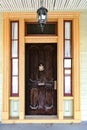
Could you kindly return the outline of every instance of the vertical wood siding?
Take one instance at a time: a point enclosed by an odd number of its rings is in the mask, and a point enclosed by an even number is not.
[[[81,36],[80,43],[80,85],[81,89],[80,87],[81,102],[81,120],[83,121],[87,121],[87,13],[81,13],[81,19],[80,23],[81,25],[80,30],[81,28],[80,33],[80,38]]]

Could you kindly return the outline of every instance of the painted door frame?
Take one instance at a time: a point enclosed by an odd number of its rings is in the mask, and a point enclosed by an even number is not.
[[[51,12],[48,13],[48,21],[51,22],[57,22],[58,24],[57,31],[58,29],[58,35],[56,36],[35,36],[25,36],[25,22],[36,22],[36,13],[10,13],[6,12],[8,13],[3,13],[3,99],[2,104],[3,102],[2,115],[2,122],[5,123],[54,123],[63,122],[67,123],[74,122],[80,122],[80,47],[79,45],[80,41],[79,31],[80,33],[79,22],[79,13],[72,12],[72,13],[67,12],[63,13]],[[57,98],[58,102],[57,107],[57,115],[55,119],[52,118],[51,120],[44,118],[45,119],[39,118],[38,120],[34,118],[35,119],[29,118],[30,119],[25,119],[25,73],[25,43],[44,43],[45,40],[47,44],[48,43],[57,43],[57,69],[58,67],[57,76]],[[72,20],[73,24],[73,82],[73,96],[69,97],[63,96],[63,47],[64,49],[63,44],[63,24],[64,20]],[[19,97],[10,97],[10,81],[11,77],[10,72],[11,72],[10,67],[10,21],[14,21],[17,20],[19,21]],[[73,118],[69,119],[65,119],[63,116],[63,102],[66,100],[72,100],[73,102]],[[19,103],[19,118],[15,119],[16,118],[10,118],[10,101],[12,100],[17,100]]]

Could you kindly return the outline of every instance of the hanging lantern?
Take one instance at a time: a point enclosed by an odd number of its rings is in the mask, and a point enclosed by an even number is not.
[[[37,10],[37,16],[38,22],[41,28],[42,33],[47,20],[47,14],[48,10],[42,6]]]

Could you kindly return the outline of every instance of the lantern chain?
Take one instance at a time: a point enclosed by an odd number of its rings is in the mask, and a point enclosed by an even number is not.
[[[43,0],[40,0],[40,6],[43,6]]]

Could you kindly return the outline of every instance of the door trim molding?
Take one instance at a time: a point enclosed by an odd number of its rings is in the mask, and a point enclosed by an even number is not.
[[[3,105],[2,110],[2,122],[5,123],[50,123],[56,123],[60,122],[65,123],[69,123],[80,122],[80,77],[80,50],[79,46],[80,48],[79,42],[80,44],[80,38],[79,34],[80,30],[79,25],[79,13],[74,12],[68,13],[70,12],[61,13],[49,12],[48,15],[48,21],[52,22],[58,22],[58,28],[57,26],[58,32],[58,36],[54,37],[34,37],[34,39],[31,37],[25,37],[25,31],[24,33],[25,28],[24,23],[28,21],[29,22],[36,22],[36,13],[12,13],[6,12],[8,13],[3,13],[3,93],[3,97],[2,101]],[[24,66],[25,60],[25,44],[26,42],[31,43],[31,42],[38,43],[39,41],[43,43],[44,41],[48,42],[57,43],[57,69],[58,67],[57,75],[58,79],[57,80],[57,85],[58,89],[57,94],[57,98],[58,102],[57,107],[57,119],[47,120],[49,119],[42,119],[44,120],[38,119],[39,120],[33,119],[25,120],[25,75],[25,64]],[[64,119],[63,116],[63,102],[65,99],[69,100],[69,97],[66,97],[66,99],[63,95],[63,50],[63,21],[65,20],[72,20],[73,22],[73,59],[74,57],[73,64],[73,91],[73,99],[74,108],[73,115],[73,119]],[[13,119],[9,117],[10,107],[10,99],[15,100],[15,97],[10,97],[10,77],[11,79],[10,70],[10,21],[16,21],[14,20],[19,20],[19,97],[17,97],[17,99],[19,102],[19,119]],[[31,18],[32,15],[32,20]]]

